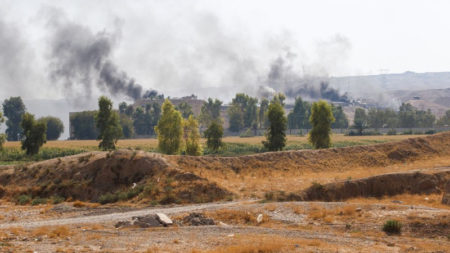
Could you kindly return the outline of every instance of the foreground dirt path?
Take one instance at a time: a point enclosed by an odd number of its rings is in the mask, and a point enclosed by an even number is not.
[[[130,219],[135,216],[143,216],[158,213],[164,213],[170,215],[179,213],[183,213],[204,210],[208,210],[225,208],[249,202],[247,201],[235,201],[233,202],[210,203],[202,204],[171,207],[153,208],[147,208],[139,210],[129,211],[119,211],[111,213],[98,215],[88,215],[81,217],[63,218],[46,220],[5,223],[0,224],[0,229],[14,227],[33,228],[33,227],[62,225],[81,224],[104,223]]]

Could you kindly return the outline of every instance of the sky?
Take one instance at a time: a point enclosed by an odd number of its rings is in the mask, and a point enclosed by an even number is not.
[[[0,99],[19,95],[35,106],[38,100],[62,100],[61,107],[77,110],[94,107],[98,95],[111,93],[109,87],[98,85],[97,73],[85,73],[83,67],[72,68],[74,59],[67,55],[73,48],[60,53],[64,40],[77,40],[77,49],[90,42],[103,39],[107,48],[99,57],[103,61],[111,63],[120,75],[124,74],[127,80],[133,80],[145,90],[154,89],[171,96],[181,96],[195,93],[203,99],[210,96],[228,100],[237,92],[257,93],[261,83],[266,81],[274,62],[282,59],[290,70],[302,76],[343,76],[387,73],[448,71],[450,67],[450,14],[450,1],[393,0],[340,0],[291,1],[283,0],[241,0],[127,1],[87,0],[69,1],[63,0],[43,1],[0,0]],[[112,96],[114,101],[133,100],[128,96],[119,92]],[[89,84],[83,83],[88,76]]]

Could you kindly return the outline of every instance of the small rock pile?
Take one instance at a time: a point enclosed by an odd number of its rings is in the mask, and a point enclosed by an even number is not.
[[[115,228],[134,227],[146,228],[151,227],[166,227],[172,225],[173,225],[173,221],[166,215],[162,213],[158,213],[156,214],[152,214],[144,216],[137,216],[132,218],[132,221],[121,221],[115,224]]]
[[[215,221],[212,219],[207,217],[200,213],[192,213],[187,216],[183,218],[183,223],[188,225],[195,226],[211,225],[215,225]]]

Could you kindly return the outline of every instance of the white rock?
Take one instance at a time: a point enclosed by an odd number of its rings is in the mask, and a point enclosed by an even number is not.
[[[257,223],[261,223],[263,220],[263,214],[258,214],[256,221],[257,219]]]
[[[164,225],[172,225],[173,223],[173,221],[166,215],[162,213],[156,213],[157,219]]]
[[[219,224],[218,225],[222,227],[229,227],[231,226],[223,222],[219,222]]]
[[[133,183],[132,187],[130,188],[134,189],[137,185],[136,183]]]
[[[229,234],[226,236],[230,237],[234,237],[234,234]]]

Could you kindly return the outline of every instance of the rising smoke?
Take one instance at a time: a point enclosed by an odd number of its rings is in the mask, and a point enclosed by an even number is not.
[[[346,93],[342,94],[336,89],[330,86],[326,71],[319,75],[309,74],[308,71],[308,66],[304,65],[300,69],[295,68],[295,63],[296,55],[288,51],[285,55],[280,56],[271,63],[267,77],[265,81],[265,85],[260,86],[259,91],[259,95],[265,97],[276,92],[282,92],[289,98],[293,100],[298,96],[308,100],[326,99],[331,101],[342,102],[349,102],[348,96]]]
[[[53,16],[50,20],[49,25],[51,32],[51,38],[49,59],[50,65],[50,75],[51,79],[54,83],[63,84],[65,92],[73,94],[75,92],[77,97],[81,97],[89,99],[93,91],[94,86],[115,96],[123,94],[132,99],[137,99],[141,97],[142,90],[142,86],[138,84],[123,71],[122,71],[111,61],[111,54],[121,30],[117,30],[113,33],[101,32],[93,33],[89,28],[69,21],[60,14]]]

